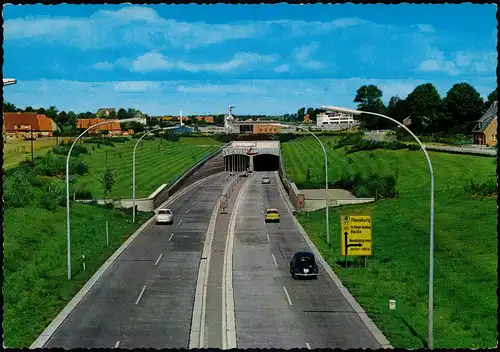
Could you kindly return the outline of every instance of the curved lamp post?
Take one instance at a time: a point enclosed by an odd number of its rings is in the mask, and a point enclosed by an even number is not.
[[[317,140],[320,145],[322,149],[324,154],[325,174],[325,208],[326,238],[327,243],[330,244],[329,225],[329,207],[328,200],[329,202],[328,191],[328,158],[326,150],[323,144],[319,138],[315,134],[309,130],[305,128],[300,126],[294,125],[293,127],[300,129],[307,132],[313,136]],[[290,125],[280,124],[274,124],[281,127],[287,127]]]
[[[357,115],[366,114],[381,117],[390,120],[407,131],[416,141],[419,145],[424,154],[428,164],[429,168],[431,184],[430,185],[430,239],[429,250],[429,282],[428,315],[428,348],[433,349],[433,293],[434,245],[434,176],[432,163],[430,157],[423,144],[413,132],[403,124],[396,120],[385,115],[376,113],[343,108],[342,109],[343,111]],[[322,109],[328,109],[328,107],[321,106]]]
[[[144,133],[144,135],[139,138],[134,147],[133,152],[133,173],[132,177],[133,189],[133,221],[135,224],[136,212],[135,205],[136,201],[136,197],[135,172],[136,149],[140,141],[148,135],[153,132],[161,130],[165,130],[174,129],[179,127],[179,125],[175,125],[173,126],[160,128],[156,128],[151,130]]]
[[[70,208],[69,185],[69,170],[70,156],[73,148],[79,139],[84,135],[90,130],[98,126],[115,122],[130,122],[142,120],[139,118],[131,118],[127,119],[117,120],[119,119],[108,120],[95,124],[89,127],[77,137],[70,147],[67,157],[66,164],[66,190],[67,228],[67,272],[68,280],[72,279],[71,278],[71,246],[70,223]]]
[[[3,81],[3,86],[5,86],[12,85],[17,83],[17,80],[15,79],[8,78],[4,78]]]

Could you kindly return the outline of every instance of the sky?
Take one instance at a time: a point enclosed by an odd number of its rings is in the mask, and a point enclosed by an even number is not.
[[[228,105],[235,105],[234,114],[279,114],[296,112],[299,108],[331,105],[355,108],[354,98],[359,87],[366,84],[376,84],[382,91],[385,104],[394,94],[404,99],[418,84],[433,83],[443,97],[455,83],[468,82],[484,97],[496,88],[497,44],[496,4],[388,5],[383,4],[369,5],[338,4],[290,5],[285,3],[276,5],[199,5],[195,4],[183,5],[7,5],[3,6],[4,26],[4,78],[17,78],[18,84],[4,87],[4,99],[18,106],[47,107],[54,105],[60,110],[80,112],[91,111],[106,107],[139,109],[151,116],[178,114],[218,114],[226,112]]]

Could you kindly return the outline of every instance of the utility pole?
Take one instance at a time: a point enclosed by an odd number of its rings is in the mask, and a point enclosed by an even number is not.
[[[31,140],[31,160],[33,164],[34,162],[34,148],[33,131],[32,127],[30,124]]]

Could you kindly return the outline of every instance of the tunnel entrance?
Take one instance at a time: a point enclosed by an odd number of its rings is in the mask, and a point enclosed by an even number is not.
[[[228,155],[224,157],[225,169],[225,171],[230,172],[242,172],[247,170],[250,166],[250,157],[245,155],[239,154],[231,154],[233,155]]]
[[[254,171],[278,171],[280,165],[278,156],[269,154],[260,154],[254,156],[253,165],[254,163]]]

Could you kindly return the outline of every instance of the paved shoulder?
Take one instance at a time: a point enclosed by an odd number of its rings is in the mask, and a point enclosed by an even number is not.
[[[111,348],[117,346],[121,348],[188,348],[189,334],[198,268],[209,219],[223,187],[224,178],[214,178],[209,185],[203,184],[186,193],[169,206],[174,214],[174,225],[157,225],[153,222],[145,229],[115,261],[58,329],[44,347],[79,348]]]

